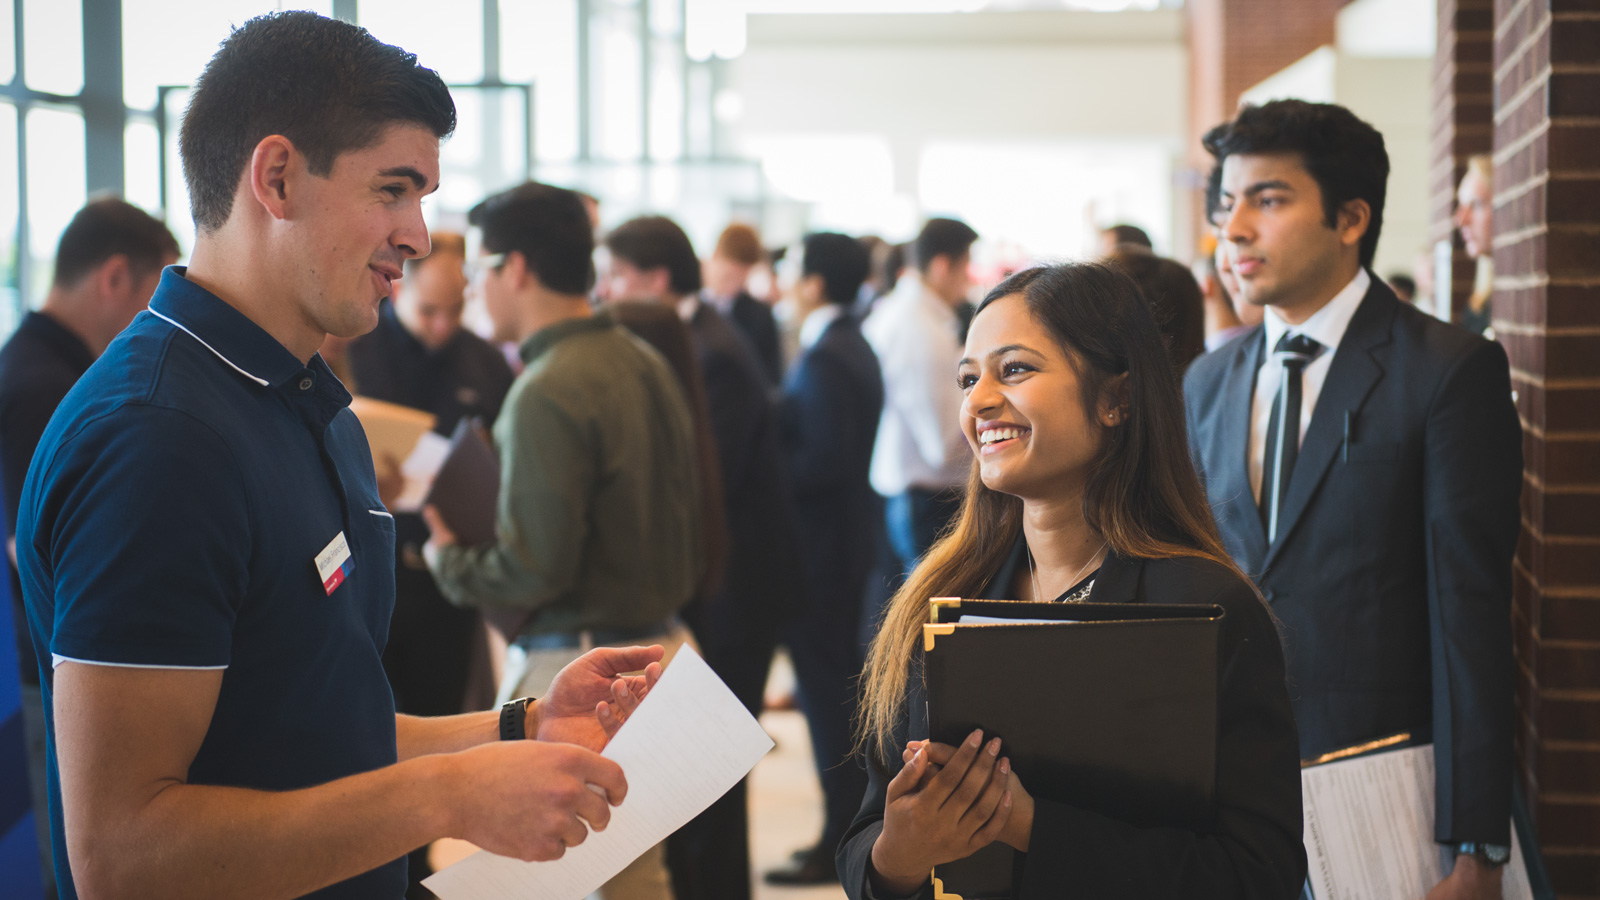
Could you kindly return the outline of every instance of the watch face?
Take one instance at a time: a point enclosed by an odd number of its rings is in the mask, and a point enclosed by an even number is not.
[[[1500,865],[1505,863],[1509,860],[1510,854],[1510,848],[1505,846],[1491,845],[1486,845],[1484,849],[1487,861],[1495,865]]]

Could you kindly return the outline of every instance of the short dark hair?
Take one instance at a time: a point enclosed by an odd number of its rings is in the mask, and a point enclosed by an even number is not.
[[[1366,268],[1371,266],[1380,234],[1390,165],[1381,133],[1343,106],[1294,100],[1276,100],[1259,106],[1247,105],[1241,109],[1235,119],[1212,128],[1203,138],[1203,145],[1221,165],[1228,156],[1238,154],[1294,154],[1320,187],[1327,226],[1336,227],[1338,210],[1353,199],[1365,200],[1371,211],[1370,224],[1360,243],[1360,264]]]
[[[144,274],[159,268],[180,255],[178,243],[164,223],[135,206],[115,197],[104,197],[91,201],[77,212],[61,235],[54,264],[53,285],[64,287],[76,284],[113,256],[125,255],[135,273]]]
[[[594,242],[591,224],[581,195],[574,191],[538,182],[527,182],[485,199],[470,210],[467,222],[482,231],[481,247],[488,253],[520,252],[528,267],[545,287],[560,294],[586,295],[595,285]]]
[[[913,261],[919,271],[926,273],[934,258],[943,255],[953,260],[968,252],[978,237],[978,233],[965,223],[956,219],[935,217],[927,221],[912,244]]]
[[[663,216],[644,216],[629,220],[610,232],[605,239],[605,245],[613,255],[644,271],[665,267],[669,274],[669,287],[675,294],[686,295],[698,292],[702,286],[702,275],[700,262],[686,233],[672,220]]]
[[[817,274],[823,279],[824,293],[830,303],[848,305],[857,300],[861,286],[865,281],[871,266],[870,253],[862,243],[846,235],[832,232],[821,232],[808,235],[803,239],[802,278]]]
[[[403,122],[425,127],[442,139],[455,129],[456,112],[448,90],[436,71],[418,65],[416,55],[380,41],[356,25],[302,11],[262,14],[234,30],[207,64],[195,86],[181,128],[179,145],[195,223],[202,232],[222,227],[230,214],[239,179],[258,143],[269,135],[282,134],[303,154],[313,175],[328,176],[338,155],[374,145],[388,126]]]
[[[1103,230],[1106,233],[1113,235],[1116,245],[1131,244],[1153,250],[1153,245],[1147,233],[1142,229],[1136,226],[1124,223],[1111,226]]]
[[[1180,382],[1187,365],[1204,352],[1204,298],[1198,282],[1187,267],[1173,260],[1157,256],[1148,249],[1120,244],[1111,256],[1112,262],[1134,281],[1150,309],[1173,365],[1174,378]]]

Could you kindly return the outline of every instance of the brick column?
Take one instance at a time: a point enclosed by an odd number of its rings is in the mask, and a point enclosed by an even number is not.
[[[1185,148],[1186,164],[1199,185],[1213,162],[1200,145],[1200,137],[1212,127],[1233,117],[1242,93],[1323,45],[1334,43],[1336,14],[1350,0],[1186,0],[1185,10],[1189,31],[1190,69],[1190,135]],[[1193,210],[1203,210],[1200,188],[1196,187]]]
[[[1465,307],[1472,290],[1475,267],[1454,227],[1452,217],[1456,189],[1466,170],[1466,162],[1471,155],[1491,152],[1493,104],[1493,32],[1494,0],[1437,0],[1438,35],[1434,65],[1432,124],[1432,165],[1430,169],[1431,226],[1428,237],[1430,244],[1448,240],[1453,247],[1451,310],[1455,319]]]
[[[1510,356],[1526,454],[1523,533],[1515,565],[1514,619],[1519,670],[1518,755],[1532,798],[1539,835],[1555,888],[1562,898],[1600,897],[1600,3],[1595,0],[1494,0],[1495,293],[1492,304],[1495,329]]]

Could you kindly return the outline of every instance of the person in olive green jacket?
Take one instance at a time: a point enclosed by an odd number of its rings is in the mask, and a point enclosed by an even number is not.
[[[594,283],[592,231],[577,193],[530,182],[492,197],[473,209],[469,221],[482,231],[482,254],[474,260],[474,287],[483,293],[498,339],[519,341],[525,369],[512,386],[492,431],[502,467],[494,543],[462,547],[432,506],[423,511],[433,535],[423,552],[443,594],[457,605],[526,612],[512,636],[499,700],[544,694],[556,672],[593,646],[660,643],[669,658],[690,636],[676,614],[691,599],[701,579],[703,549],[695,434],[687,402],[670,368],[658,353],[589,305],[587,296]],[[603,887],[601,897],[647,900],[671,900],[663,853],[657,846]]]

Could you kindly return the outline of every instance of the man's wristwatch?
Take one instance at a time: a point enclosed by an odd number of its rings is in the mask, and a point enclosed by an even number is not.
[[[521,740],[526,738],[525,722],[528,710],[536,699],[532,697],[526,697],[509,701],[501,707],[499,722],[500,740]]]
[[[1510,846],[1484,843],[1467,842],[1456,845],[1456,855],[1470,855],[1487,865],[1493,867],[1499,867],[1509,861],[1511,850]]]

